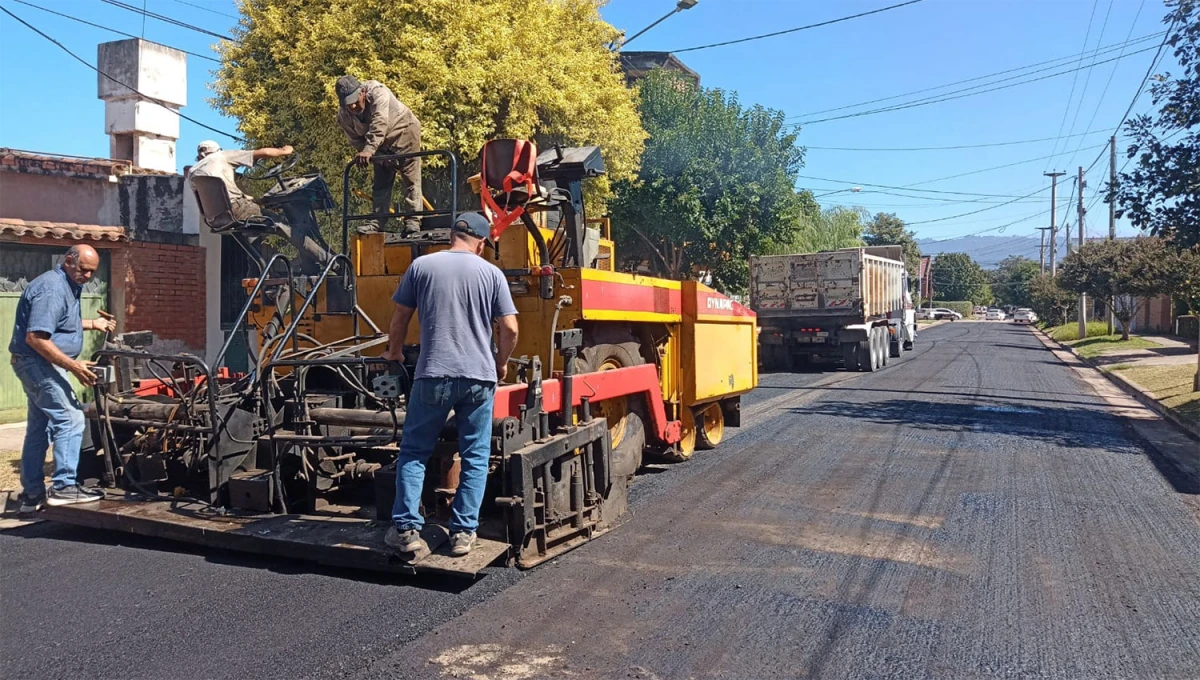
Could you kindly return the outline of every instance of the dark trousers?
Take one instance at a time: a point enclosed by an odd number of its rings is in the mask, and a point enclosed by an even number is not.
[[[398,170],[404,182],[403,212],[415,212],[422,211],[421,158],[410,158],[396,163],[375,163],[374,168],[372,195],[373,213],[387,215],[390,207],[396,175]],[[421,151],[421,130],[419,121],[414,120],[397,142],[390,147],[377,149],[376,155],[388,155],[412,153]],[[406,230],[416,230],[420,228],[420,218],[414,216],[404,218]],[[379,227],[382,231],[388,219],[382,216],[379,220]]]

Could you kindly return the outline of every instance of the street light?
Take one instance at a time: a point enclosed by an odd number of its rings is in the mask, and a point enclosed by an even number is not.
[[[671,16],[681,11],[690,9],[698,3],[698,0],[678,0],[675,8],[670,12],[640,31],[635,34],[631,37],[622,41],[618,47],[623,47],[633,40],[640,36]]]
[[[849,192],[858,193],[862,191],[862,187],[858,186],[839,190],[818,195],[814,195],[814,198],[818,198],[832,195],[849,191]]]

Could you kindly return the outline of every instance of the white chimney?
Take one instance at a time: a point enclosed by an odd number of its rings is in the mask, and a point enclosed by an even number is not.
[[[134,167],[175,173],[177,169],[175,146],[180,134],[179,109],[186,105],[186,56],[184,52],[137,38],[105,43],[98,45],[98,97],[106,102],[105,115],[105,131],[110,137],[110,155],[113,159],[130,161]]]

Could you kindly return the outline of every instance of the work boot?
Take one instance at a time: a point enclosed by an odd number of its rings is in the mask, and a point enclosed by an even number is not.
[[[405,221],[403,228],[403,236],[410,238],[415,237],[420,234],[421,230],[420,222],[414,220],[412,221]]]
[[[47,496],[47,504],[51,506],[61,506],[100,501],[105,495],[103,491],[85,488],[79,485],[60,488],[51,488]]]
[[[400,553],[411,554],[429,550],[428,546],[417,529],[400,530],[392,525],[385,534],[384,540],[387,545]]]
[[[375,220],[369,220],[364,222],[363,222],[356,227],[356,232],[359,234],[373,234],[379,232],[379,223]]]
[[[475,532],[469,532],[459,531],[451,534],[450,539],[450,552],[452,556],[460,557],[467,555],[476,544],[476,536]]]
[[[44,493],[35,497],[31,497],[23,492],[18,497],[18,502],[19,506],[18,511],[18,515],[27,515],[35,513],[43,509],[46,503],[46,496]]]

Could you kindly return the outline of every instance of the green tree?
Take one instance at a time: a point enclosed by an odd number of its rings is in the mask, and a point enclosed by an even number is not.
[[[1121,174],[1116,191],[1118,214],[1129,218],[1134,225],[1155,235],[1167,237],[1183,246],[1200,245],[1200,137],[1200,0],[1168,0],[1167,5],[1171,10],[1164,21],[1170,25],[1166,44],[1174,48],[1174,55],[1183,70],[1180,78],[1165,74],[1158,75],[1150,88],[1153,104],[1160,108],[1156,114],[1135,116],[1125,127],[1132,140],[1127,149],[1128,158],[1138,160],[1131,172]]]
[[[1078,296],[1060,286],[1055,278],[1047,274],[1040,274],[1029,282],[1030,300],[1030,306],[1039,317],[1040,322],[1048,326],[1057,326],[1065,323],[1076,314]]]
[[[451,149],[467,166],[459,170],[460,181],[477,169],[477,155],[485,140],[506,137],[533,139],[542,147],[552,143],[602,146],[609,176],[589,183],[589,199],[605,199],[609,181],[628,179],[636,169],[645,137],[637,112],[636,94],[626,86],[615,55],[603,46],[619,37],[619,32],[600,18],[597,3],[589,0],[357,0],[353,2],[311,2],[307,0],[245,0],[238,5],[243,17],[234,33],[239,42],[220,43],[222,64],[215,75],[213,103],[225,114],[234,117],[249,146],[293,144],[306,165],[322,170],[340,202],[342,170],[353,153],[335,119],[338,104],[333,85],[341,74],[381,81],[412,109],[421,122],[424,149]],[[448,201],[446,171],[429,158],[423,184],[430,201]],[[369,173],[358,171],[359,186],[366,186]]]
[[[1145,299],[1172,291],[1178,284],[1177,269],[1180,264],[1178,251],[1160,238],[1148,237],[1143,238],[1088,242],[1065,258],[1058,272],[1060,286],[1068,290],[1088,295],[1104,302],[1121,325],[1123,339],[1129,339],[1129,322],[1136,314]]]
[[[716,89],[697,88],[676,73],[662,70],[651,72],[639,85],[642,123],[649,136],[636,179],[618,182],[609,207],[625,259],[647,263],[657,275],[679,279],[707,272],[716,286],[729,293],[741,293],[748,285],[747,258],[791,238],[801,224],[807,204],[793,188],[802,160],[802,150],[796,146],[796,131],[785,123],[783,113],[758,106],[743,108],[735,95]]]
[[[1022,256],[1010,256],[1001,261],[995,270],[991,272],[992,289],[997,304],[1021,307],[1032,307],[1032,298],[1029,284],[1040,275],[1040,267],[1039,263]]]
[[[906,228],[907,224],[893,213],[876,213],[865,225],[863,240],[870,246],[900,245],[903,250],[906,266],[912,287],[916,287],[920,269],[921,252],[914,233]]]
[[[821,209],[813,203],[813,209],[804,209],[798,225],[786,239],[766,246],[760,254],[781,254],[808,253],[860,246],[864,244],[862,239],[863,221],[866,214],[864,210],[837,206],[831,208]]]
[[[988,304],[993,300],[987,273],[966,253],[945,253],[934,257],[931,268],[932,285],[935,300],[958,301],[970,301],[976,304]]]

